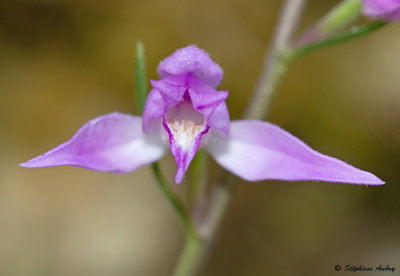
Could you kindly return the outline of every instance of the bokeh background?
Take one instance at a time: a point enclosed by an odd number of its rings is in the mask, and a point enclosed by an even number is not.
[[[135,113],[134,55],[136,42],[141,39],[146,47],[147,71],[150,78],[155,79],[157,63],[176,49],[193,43],[206,50],[226,72],[220,88],[231,92],[228,101],[232,119],[238,119],[245,107],[260,71],[265,50],[270,42],[281,1],[254,0],[250,1],[231,0],[215,1],[142,0],[90,1],[33,0],[17,1],[1,0],[0,8],[0,275],[170,275],[182,245],[183,235],[178,219],[156,186],[149,169],[145,167],[126,175],[100,173],[72,167],[62,167],[32,170],[20,168],[18,164],[46,151],[70,138],[81,125],[94,117],[114,111]],[[333,265],[395,266],[400,272],[400,187],[400,54],[400,24],[394,23],[366,37],[312,54],[295,62],[291,67],[275,99],[269,120],[291,132],[319,151],[339,158],[375,174],[388,183],[382,187],[371,187],[333,183],[268,181],[256,183],[241,182],[238,186],[205,271],[204,275],[338,275]],[[309,0],[300,27],[302,31],[339,1]],[[173,178],[176,167],[171,157],[162,160],[162,167],[169,180]],[[183,193],[184,184],[174,188]]]

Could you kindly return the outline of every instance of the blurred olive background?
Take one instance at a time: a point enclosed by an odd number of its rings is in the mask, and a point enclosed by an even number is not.
[[[146,47],[148,76],[155,80],[157,63],[180,47],[195,44],[209,52],[226,73],[219,89],[230,90],[228,102],[232,119],[238,119],[245,107],[260,71],[265,50],[270,42],[281,1],[254,0],[196,1],[161,0],[71,1],[45,0],[15,1],[1,0],[0,8],[0,275],[170,275],[181,248],[183,236],[179,221],[159,191],[147,166],[127,175],[106,174],[72,167],[60,167],[34,170],[17,167],[20,163],[46,151],[70,138],[81,125],[94,117],[114,111],[135,113],[134,80],[134,55],[136,42],[141,39]],[[391,265],[400,271],[399,205],[400,159],[400,35],[400,24],[393,23],[379,31],[361,39],[315,53],[293,63],[275,99],[269,120],[296,135],[317,150],[339,158],[375,174],[388,183],[382,187],[371,187],[333,183],[268,181],[257,183],[240,183],[233,197],[231,206],[205,270],[205,275],[335,275],[334,265]],[[305,11],[300,30],[304,29],[328,11],[337,1],[310,0]],[[175,173],[175,164],[170,156],[162,160],[162,167],[170,180]],[[184,189],[184,184],[175,188],[181,193]]]

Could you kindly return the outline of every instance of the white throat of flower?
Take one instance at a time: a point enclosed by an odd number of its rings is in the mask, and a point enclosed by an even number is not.
[[[190,151],[194,146],[198,136],[206,129],[206,121],[202,115],[194,109],[192,103],[187,100],[183,100],[183,101],[169,110],[166,115],[166,122],[169,130],[172,136],[171,143],[175,143],[184,151]]]

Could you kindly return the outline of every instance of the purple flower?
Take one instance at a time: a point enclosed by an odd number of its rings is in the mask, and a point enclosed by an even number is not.
[[[400,20],[400,0],[363,0],[363,11],[366,16],[373,18],[379,18],[386,21],[391,21]]]
[[[94,170],[118,173],[126,173],[144,165],[154,162],[161,158],[166,151],[168,144],[177,164],[176,183],[180,183],[198,148],[205,148],[221,166],[244,179],[251,181],[270,179],[287,180],[312,180],[376,185],[385,183],[371,173],[360,170],[339,160],[317,152],[289,133],[274,125],[263,121],[240,120],[231,122],[225,100],[228,95],[228,91],[217,91],[216,87],[221,81],[223,74],[222,69],[210,59],[207,53],[194,45],[178,50],[159,64],[158,70],[161,80],[151,82],[153,87],[147,99],[142,118],[117,112],[98,117],[85,124],[70,140],[20,166],[32,168],[66,165],[77,166]]]

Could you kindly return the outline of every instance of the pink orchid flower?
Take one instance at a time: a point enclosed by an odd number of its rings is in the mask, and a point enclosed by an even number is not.
[[[368,17],[374,18],[378,18],[387,21],[391,21],[400,20],[400,0],[363,0],[363,10],[364,14]]]
[[[94,119],[83,125],[71,139],[46,153],[20,165],[24,167],[33,168],[67,165],[81,167],[93,170],[118,173],[126,173],[158,160],[164,155],[169,146],[177,164],[176,183],[181,182],[190,163],[199,148],[204,148],[222,167],[248,181],[254,181],[270,179],[294,181],[295,180],[311,180],[373,185],[384,184],[381,180],[372,174],[358,169],[344,162],[317,152],[289,133],[274,125],[263,121],[247,120],[230,121],[228,110],[225,101],[229,92],[215,90],[223,75],[222,69],[212,61],[208,54],[195,46],[190,46],[178,50],[160,63],[158,70],[161,80],[151,82],[153,87],[148,96],[142,117],[114,112]]]

